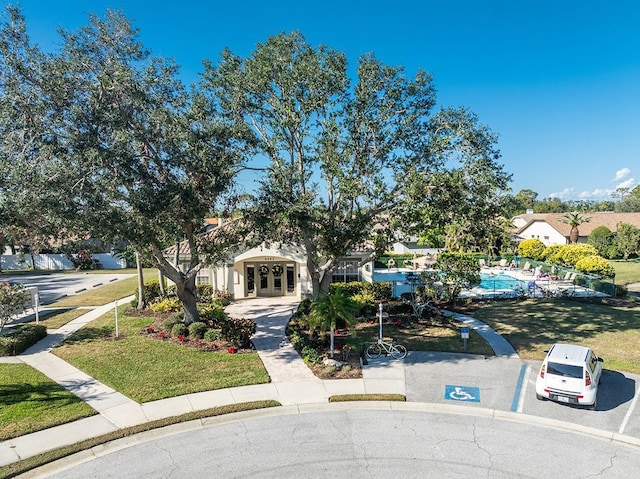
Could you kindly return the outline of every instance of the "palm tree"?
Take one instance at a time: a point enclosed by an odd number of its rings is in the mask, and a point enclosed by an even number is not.
[[[334,332],[336,328],[336,324],[338,320],[343,320],[349,325],[355,324],[355,314],[359,308],[358,304],[349,297],[338,287],[333,293],[322,293],[312,304],[309,316],[309,324],[312,329],[319,327],[322,335],[329,327],[330,333],[330,354],[333,359],[334,354]]]
[[[582,213],[576,211],[572,211],[574,212],[567,213],[560,221],[571,226],[570,236],[570,240],[571,244],[576,244],[578,240],[579,236],[579,232],[578,227],[583,223],[589,222],[591,219],[590,217]]]

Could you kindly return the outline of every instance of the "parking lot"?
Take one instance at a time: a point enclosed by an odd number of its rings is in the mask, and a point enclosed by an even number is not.
[[[407,400],[437,403],[458,403],[467,406],[519,412],[525,414],[563,421],[630,436],[640,439],[640,417],[637,404],[639,390],[638,386],[639,376],[606,369],[606,360],[598,395],[598,405],[595,411],[554,402],[537,400],[535,394],[535,383],[541,361],[526,361],[504,357],[490,357],[443,353],[411,352],[405,360],[405,370],[407,389]]]

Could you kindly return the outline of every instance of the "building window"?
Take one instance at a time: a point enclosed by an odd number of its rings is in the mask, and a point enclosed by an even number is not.
[[[211,284],[210,271],[207,269],[201,269],[198,273],[196,277],[196,285],[207,284]]]
[[[332,277],[332,282],[353,282],[361,280],[360,275],[359,267],[360,259],[354,259],[352,260],[343,260],[339,262],[338,267],[334,271]]]

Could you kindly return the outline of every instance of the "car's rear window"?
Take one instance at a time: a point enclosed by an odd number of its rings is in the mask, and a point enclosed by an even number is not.
[[[581,366],[570,365],[559,363],[549,362],[547,368],[547,373],[567,377],[583,379],[583,367]]]

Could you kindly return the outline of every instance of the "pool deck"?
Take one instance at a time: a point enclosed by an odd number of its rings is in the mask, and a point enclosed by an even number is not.
[[[481,273],[498,276],[501,275],[507,275],[516,279],[527,282],[528,284],[533,283],[534,287],[528,288],[524,291],[525,295],[531,297],[545,297],[551,294],[560,296],[565,295],[575,297],[607,297],[610,295],[577,285],[573,282],[564,280],[536,279],[532,271],[525,271],[521,269],[499,268],[481,268]],[[517,297],[523,293],[510,288],[489,290],[477,287],[475,287],[470,290],[463,291],[459,298],[484,299]]]
[[[546,297],[550,295],[578,297],[606,297],[610,295],[577,285],[573,282],[564,280],[536,279],[534,272],[516,268],[490,267],[482,267],[480,273],[498,277],[504,275],[527,283],[528,287],[524,290],[524,294],[529,297],[538,298]],[[513,298],[523,295],[522,291],[511,288],[504,288],[486,289],[477,287],[461,292],[459,297],[463,299],[467,298],[474,299]],[[394,272],[399,276],[409,272],[421,272],[407,268],[375,269],[373,278],[380,280],[382,276],[392,276]],[[391,281],[397,281],[401,278],[392,278]],[[534,287],[529,287],[529,283],[533,283]],[[408,292],[411,286],[406,286]]]

